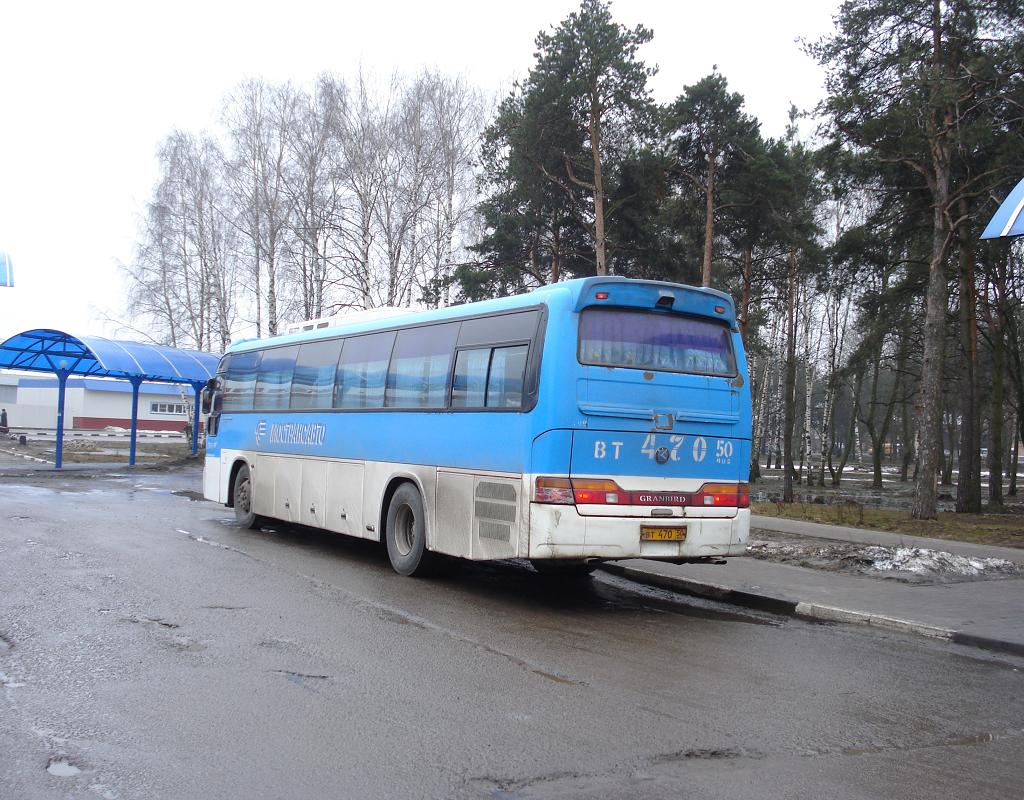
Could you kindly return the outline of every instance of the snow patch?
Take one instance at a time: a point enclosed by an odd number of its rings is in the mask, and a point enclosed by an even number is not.
[[[864,548],[865,555],[873,560],[872,568],[881,571],[903,571],[921,575],[942,574],[972,577],[993,573],[1008,574],[1016,574],[1019,570],[1014,563],[1004,559],[990,558],[975,558],[922,548],[897,547],[893,548],[877,546]]]
[[[1022,573],[1021,567],[1006,559],[969,557],[931,549],[900,546],[861,545],[852,543],[794,542],[761,541],[751,541],[748,547],[748,555],[759,559],[836,572],[849,572],[916,582],[923,580],[956,581],[1017,576]]]

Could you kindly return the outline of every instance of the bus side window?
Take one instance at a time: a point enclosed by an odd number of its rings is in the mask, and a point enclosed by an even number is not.
[[[335,339],[323,341],[308,342],[300,346],[291,387],[290,408],[295,409],[332,408],[336,369],[342,349],[343,340]]]
[[[458,351],[454,373],[451,404],[452,408],[483,408],[485,403],[488,367],[490,363],[491,348]]]
[[[463,321],[458,340],[458,347],[465,348],[487,345],[491,346],[502,343],[529,340],[534,339],[540,312],[536,310],[528,310],[473,319]]]
[[[523,390],[528,348],[527,344],[518,346],[494,348],[487,384],[486,408],[521,408],[523,404]]]
[[[384,406],[384,391],[389,359],[395,338],[395,333],[390,331],[346,339],[337,368],[334,399],[334,406],[338,408],[379,408]]]
[[[385,406],[399,408],[441,408],[445,406],[449,371],[460,323],[447,323],[399,331],[388,373]]]
[[[260,363],[255,392],[253,408],[259,410],[280,410],[288,408],[292,382],[299,346],[275,348],[264,351]]]
[[[223,404],[222,408],[224,412],[253,410],[254,393],[260,357],[260,351],[248,351],[228,355],[225,360],[223,384]]]

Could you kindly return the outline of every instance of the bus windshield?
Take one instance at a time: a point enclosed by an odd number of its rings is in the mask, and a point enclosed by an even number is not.
[[[587,308],[580,314],[579,359],[582,364],[729,377],[737,375],[729,328],[716,321],[673,314],[616,308]]]

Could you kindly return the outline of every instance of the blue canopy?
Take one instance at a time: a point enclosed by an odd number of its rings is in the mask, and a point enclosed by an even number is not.
[[[219,357],[211,354],[156,345],[97,337],[78,337],[54,329],[35,329],[16,334],[0,344],[0,368],[4,368],[55,373],[65,369],[69,374],[130,379],[134,377],[146,381],[193,384],[203,383],[215,374]]]
[[[1000,206],[983,232],[980,238],[985,239],[1024,236],[1024,179],[1022,179],[1009,194]]]
[[[56,468],[61,469],[65,390],[68,377],[74,375],[123,379],[131,382],[133,395],[129,463],[135,464],[139,388],[142,382],[153,382],[191,385],[195,395],[194,416],[192,431],[192,453],[197,453],[200,415],[199,398],[202,387],[216,373],[219,357],[212,354],[143,343],[94,337],[78,337],[55,329],[35,329],[16,334],[0,344],[0,368],[56,373],[58,381]]]

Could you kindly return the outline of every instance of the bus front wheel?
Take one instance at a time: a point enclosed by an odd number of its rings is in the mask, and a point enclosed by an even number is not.
[[[410,483],[404,483],[395,491],[388,508],[385,536],[389,558],[395,571],[404,576],[421,576],[430,572],[434,561],[432,554],[427,551],[425,515],[422,499],[416,487]]]
[[[233,503],[236,520],[243,528],[253,529],[259,527],[259,519],[254,510],[253,484],[249,467],[243,464],[236,475],[233,487]]]

